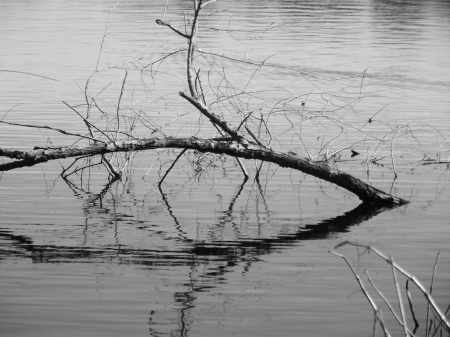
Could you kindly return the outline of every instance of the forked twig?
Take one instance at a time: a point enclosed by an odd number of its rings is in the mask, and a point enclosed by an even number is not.
[[[366,298],[372,307],[374,314],[375,318],[378,322],[382,328],[385,335],[386,336],[390,336],[390,335],[385,326],[381,316],[380,310],[365,288],[360,278],[356,273],[351,265],[345,256],[341,254],[335,252],[329,251],[330,253],[340,257],[343,258],[351,270],[361,289]]]
[[[106,134],[95,126],[95,125],[91,123],[86,119],[75,109],[67,103],[64,101],[62,101],[63,103],[76,113],[84,121],[90,131],[90,126],[91,127],[92,127],[98,131],[105,136],[108,140],[112,141],[112,139]],[[91,132],[90,132],[91,136],[93,136]]]
[[[360,244],[348,241],[344,241],[336,246],[335,249],[343,246],[348,244],[356,247],[360,247],[365,248],[372,251],[388,263],[393,265],[393,267],[410,280],[416,285],[425,297],[427,301],[435,313],[439,318],[444,326],[445,326],[447,330],[450,330],[450,323],[446,316],[438,306],[430,294],[419,280],[401,267],[393,262],[387,257],[379,251],[372,246]]]
[[[394,310],[391,305],[386,298],[375,286],[371,279],[367,270],[365,270],[366,275],[370,284],[371,284],[373,288],[377,293],[383,300],[390,310],[393,315],[396,319],[399,324],[399,325],[403,327],[403,323]],[[408,333],[413,336],[415,335],[410,331],[408,329]]]

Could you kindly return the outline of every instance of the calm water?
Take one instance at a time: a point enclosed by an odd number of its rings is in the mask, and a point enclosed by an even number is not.
[[[425,157],[448,160],[450,128],[450,3],[446,1],[245,1],[217,1],[205,14],[199,46],[204,53],[197,61],[203,72],[203,84],[209,96],[248,92],[232,101],[215,103],[218,112],[259,110],[264,114],[272,113],[273,147],[314,155],[341,130],[327,119],[303,120],[300,129],[299,116],[316,116],[323,111],[378,136],[398,127],[411,132],[396,141],[394,151],[398,178],[395,182],[389,148],[376,146],[369,138],[354,145],[365,157],[350,158],[349,150],[342,151],[340,167],[380,188],[412,201],[407,206],[374,214],[358,207],[359,201],[349,193],[299,173],[265,164],[257,181],[255,163],[246,161],[251,178],[244,184],[241,172],[232,160],[218,159],[201,173],[192,162],[208,164],[210,159],[191,153],[180,160],[159,191],[157,182],[179,151],[140,153],[118,159],[129,162],[124,180],[109,184],[105,170],[97,165],[64,181],[59,174],[72,161],[68,160],[0,173],[0,336],[148,336],[372,336],[372,312],[344,261],[327,252],[346,239],[379,247],[428,286],[437,252],[441,251],[433,292],[440,307],[445,310],[450,302],[450,225],[449,221],[450,183],[446,164],[421,165],[418,161]],[[147,124],[165,125],[164,134],[190,135],[200,127],[200,137],[215,133],[193,112],[176,118],[179,111],[190,111],[176,92],[186,89],[183,53],[149,66],[167,53],[186,47],[183,40],[153,22],[163,15],[164,1],[135,1],[121,1],[111,13],[100,58],[100,46],[113,1],[0,2],[0,119],[11,122],[54,126],[78,133],[85,132],[83,122],[61,102],[65,101],[83,111],[85,82],[96,69],[101,70],[92,78],[88,90],[105,110],[114,111],[127,68],[127,86],[121,106],[148,114]],[[75,140],[47,131],[0,125],[0,147],[23,149],[52,144],[70,145]],[[361,275],[367,269],[377,285],[394,304],[396,295],[389,267],[374,256],[351,248],[341,248]],[[182,12],[192,9],[189,1],[170,1],[164,20],[182,23]],[[222,72],[205,73],[213,52],[256,63],[252,65],[214,58]],[[350,130],[332,142],[335,150],[353,143],[359,134]],[[425,305],[420,294],[412,290],[420,320],[424,321]],[[388,155],[368,171],[363,159]],[[402,332],[392,319],[386,320],[393,335]],[[139,137],[151,134],[149,128],[137,127]],[[135,70],[147,65],[145,73]],[[389,311],[379,303],[387,318]],[[266,59],[264,68],[256,66]]]

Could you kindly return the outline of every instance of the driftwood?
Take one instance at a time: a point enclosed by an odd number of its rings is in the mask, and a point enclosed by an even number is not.
[[[280,166],[294,169],[335,184],[353,193],[366,203],[395,206],[407,203],[406,201],[381,191],[346,173],[333,168],[325,161],[314,161],[310,159],[302,158],[291,152],[285,152],[277,151],[265,146],[250,130],[245,124],[248,117],[243,118],[241,124],[236,128],[218,115],[214,114],[207,105],[200,81],[200,74],[195,67],[196,38],[199,26],[200,10],[214,1],[203,2],[203,0],[194,1],[194,18],[192,22],[190,35],[183,33],[169,23],[159,20],[155,22],[162,26],[166,26],[188,41],[187,69],[187,80],[190,93],[180,92],[180,96],[184,98],[211,122],[220,133],[221,137],[206,139],[202,139],[194,137],[182,138],[169,137],[161,138],[136,138],[123,140],[117,139],[119,132],[119,118],[117,110],[117,127],[109,137],[103,132],[101,134],[109,139],[105,140],[95,139],[91,131],[92,127],[97,128],[80,115],[88,128],[90,136],[75,135],[95,142],[90,145],[78,148],[73,147],[65,148],[40,148],[30,151],[19,151],[0,148],[0,156],[19,160],[15,162],[0,165],[0,171],[10,170],[20,167],[33,165],[51,160],[75,157],[102,155],[117,152],[139,151],[164,148],[173,148],[186,149],[219,154],[225,154],[237,158],[251,159],[274,163]],[[62,130],[44,126],[46,128],[68,135],[70,135]],[[29,127],[38,127],[40,126],[22,125]],[[241,127],[248,132],[240,131]],[[240,162],[241,169],[246,172]],[[120,99],[116,109],[120,106]],[[13,124],[1,121],[0,123]],[[117,170],[116,175],[121,174]]]
[[[272,150],[256,144],[245,145],[235,142],[228,142],[191,137],[187,138],[177,138],[170,137],[162,139],[152,138],[112,142],[104,144],[97,144],[81,148],[75,148],[39,149],[31,151],[19,151],[0,149],[0,155],[15,159],[19,159],[24,166],[29,166],[51,160],[83,156],[91,156],[117,152],[138,151],[165,148],[173,148],[188,149],[219,154],[226,154],[233,157],[259,160],[274,163],[280,166],[298,170],[337,185],[357,195],[362,201],[370,203],[400,205],[406,203],[406,201],[383,192],[344,172],[339,171],[321,162],[314,162],[296,155]],[[0,166],[0,171],[8,168]]]

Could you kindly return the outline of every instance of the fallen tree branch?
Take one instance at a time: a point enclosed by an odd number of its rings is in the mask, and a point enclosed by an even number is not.
[[[133,140],[128,140],[89,145],[83,148],[71,148],[41,149],[29,151],[19,151],[0,148],[0,156],[21,160],[26,160],[30,165],[33,161],[40,163],[51,160],[90,155],[98,155],[107,153],[137,151],[164,148],[179,148],[219,154],[224,154],[238,158],[252,159],[275,163],[280,166],[294,169],[335,184],[353,193],[365,202],[376,204],[395,205],[401,205],[409,202],[386,193],[371,186],[347,173],[337,170],[321,162],[315,162],[290,153],[275,151],[253,144],[241,144],[234,142],[223,142],[193,137],[183,138],[176,138],[172,137],[160,138],[153,137]]]

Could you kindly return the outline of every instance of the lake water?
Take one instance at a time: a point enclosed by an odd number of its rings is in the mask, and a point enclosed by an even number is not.
[[[60,174],[73,160],[64,160],[0,173],[0,336],[9,336],[319,336],[372,336],[373,313],[345,261],[328,252],[347,239],[379,248],[429,287],[437,253],[441,252],[432,291],[438,304],[444,312],[450,303],[450,185],[448,163],[450,151],[450,3],[446,1],[409,1],[218,1],[205,8],[198,44],[197,63],[202,72],[202,85],[212,107],[236,125],[244,112],[271,116],[269,133],[259,135],[276,149],[291,150],[318,159],[342,148],[337,166],[381,189],[411,201],[408,205],[374,214],[358,207],[360,200],[346,191],[298,172],[265,164],[255,180],[259,163],[245,162],[251,178],[246,183],[234,160],[188,153],[179,160],[159,190],[158,182],[180,151],[156,151],[118,156],[113,163],[126,163],[123,180],[109,184],[105,167],[93,166],[63,179]],[[165,1],[22,1],[0,2],[0,121],[48,126],[85,134],[85,124],[63,101],[86,114],[85,83],[94,72],[87,91],[107,113],[114,114],[126,69],[128,73],[121,108],[130,119],[138,111],[144,124],[136,126],[136,136],[149,136],[158,124],[166,135],[208,137],[216,133],[177,93],[186,87],[183,51],[159,63],[161,57],[186,47],[185,40],[154,21],[163,17]],[[71,145],[75,139],[54,132],[1,124],[0,147],[26,150],[36,146]],[[375,283],[398,309],[390,266],[360,248],[340,248],[360,275],[367,269]],[[192,9],[191,1],[169,1],[163,19],[180,25]],[[426,304],[419,292],[411,290],[420,322],[425,322]],[[390,333],[397,336],[403,332],[378,298]],[[97,110],[91,116],[104,128],[114,129]],[[373,139],[398,136],[392,148]],[[238,62],[212,55],[213,53],[251,62]],[[394,180],[391,149],[398,178]],[[362,153],[351,158],[350,147]],[[375,297],[367,278],[362,279]],[[378,164],[366,165],[375,156]],[[425,335],[423,323],[417,335]]]

